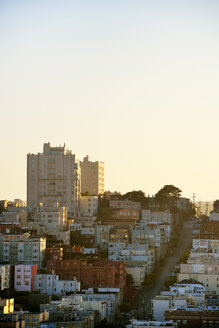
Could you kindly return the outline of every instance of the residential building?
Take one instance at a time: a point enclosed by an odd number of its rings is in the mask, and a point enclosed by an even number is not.
[[[112,226],[110,230],[109,238],[109,242],[111,243],[120,242],[124,242],[128,244],[130,241],[130,235],[129,228],[127,226],[123,227],[119,226]]]
[[[136,209],[140,211],[141,209],[141,203],[139,202],[135,202],[127,200],[109,200],[109,207],[117,209],[134,209],[132,210]]]
[[[69,312],[76,309],[84,311],[97,311],[100,313],[101,319],[102,320],[107,317],[106,316],[106,305],[105,301],[101,300],[89,299],[83,300],[83,297],[78,295],[72,295],[64,297],[63,296],[62,300],[49,302],[51,303],[49,304],[42,304],[40,307],[41,311],[49,311],[51,314],[51,316],[55,316],[54,315],[58,310],[60,308]]]
[[[72,152],[66,148],[65,143],[63,147],[51,147],[49,143],[44,143],[43,153],[33,154],[27,154],[27,200],[28,206],[35,206],[40,203],[47,204],[58,202],[63,206],[67,206],[68,212],[77,216],[79,212],[79,201],[81,189],[81,178],[80,163],[76,156],[72,154]]]
[[[81,217],[75,217],[72,223],[81,224],[81,226],[93,226],[97,218],[96,216],[85,216]]]
[[[20,207],[11,206],[7,208],[7,211],[3,211],[1,215],[0,216],[0,222],[4,223],[8,223],[21,224],[23,227],[26,223],[27,219],[27,211]]]
[[[143,225],[151,223],[167,223],[170,225],[172,225],[172,215],[168,210],[166,211],[156,211],[146,210],[142,210],[142,220],[141,224]]]
[[[0,315],[4,315],[6,314],[13,313],[14,311],[14,300],[13,298],[7,299],[1,299],[0,297]]]
[[[40,323],[40,328],[94,328],[94,311],[85,311],[80,308],[73,309],[75,308],[62,308],[56,306],[58,305],[50,304],[46,304],[45,307],[49,307],[49,311],[50,319],[49,321],[45,321]],[[44,306],[45,305],[40,306],[44,308]],[[52,312],[52,309],[54,309],[54,312]]]
[[[9,289],[10,287],[11,270],[11,266],[9,265],[0,265],[0,290]]]
[[[84,193],[89,192],[90,195],[98,196],[99,194],[103,194],[104,192],[104,162],[100,162],[96,161],[97,162],[92,162],[90,161],[88,156],[86,156],[80,164],[81,166],[81,192]]]
[[[171,320],[174,322],[179,322],[180,326],[185,328],[196,327],[204,328],[205,327],[216,327],[218,326],[219,316],[219,307],[209,306],[208,307],[204,307],[200,308],[196,307],[192,307],[178,308],[172,309],[165,311],[165,319],[167,320]]]
[[[46,238],[38,237],[30,237],[29,233],[19,234],[8,234],[0,235],[0,263],[21,264],[37,264],[38,268],[40,269],[43,267],[45,258]]]
[[[48,311],[44,311],[39,313],[31,313],[33,312],[24,311],[20,310],[22,311],[16,311],[15,314],[17,314],[19,319],[21,319],[25,321],[25,328],[40,328],[40,323],[45,321],[49,321],[49,313]]]
[[[191,281],[195,281],[205,286],[209,294],[214,295],[218,295],[219,293],[219,274],[205,273],[177,273],[177,281],[180,282],[191,280]]]
[[[110,231],[110,225],[108,225],[96,224],[95,226],[94,224],[95,241],[95,245],[100,247],[102,249],[106,249],[108,247]]]
[[[169,295],[165,296],[161,295],[157,295],[159,296],[155,296],[151,301],[151,309],[152,315],[154,320],[159,321],[165,321],[165,311],[171,309],[173,309],[180,306],[187,306],[187,300],[186,296],[175,296]]]
[[[19,319],[18,315],[14,313],[10,313],[3,316],[0,321],[0,328],[25,328],[25,321],[21,319]]]
[[[47,262],[47,272],[52,274],[52,271],[59,276],[61,280],[76,280],[80,281],[83,288],[96,287],[112,287],[121,288],[125,287],[126,281],[126,266],[124,262],[107,261],[107,260],[91,262],[85,259],[81,260],[82,259],[60,260],[56,260],[49,259]]]
[[[79,282],[75,280],[59,280],[58,276],[54,274],[35,274],[34,279],[34,290],[39,292],[43,294],[43,293],[53,295],[62,295],[66,293],[67,292],[79,292],[80,290],[80,282]]]
[[[98,209],[98,196],[81,196],[80,199],[80,213],[82,217],[93,217],[97,215]]]
[[[14,270],[14,287],[16,291],[26,291],[30,292],[34,290],[34,275],[37,274],[37,265],[15,265]]]
[[[37,207],[33,209],[33,213],[32,218],[33,222],[38,222],[45,227],[45,230],[47,234],[53,234],[57,232],[58,231],[63,231],[67,230],[67,208],[62,206],[58,203],[54,203],[54,204],[50,203],[50,206],[46,205],[38,206]]]
[[[150,256],[151,258],[150,249],[148,243],[146,244],[130,244],[126,245],[126,243],[118,242],[111,243],[111,241],[108,246],[108,256],[109,260],[120,261],[126,261],[124,262],[133,261],[147,262],[153,263],[152,259],[149,260]]]
[[[86,290],[81,291],[84,292],[78,295],[82,297],[83,301],[93,301],[91,300],[100,301],[104,301],[106,304],[106,317],[109,322],[114,322],[115,316],[118,309],[119,304],[123,301],[123,293],[121,289],[117,288],[96,288],[94,293],[94,288],[90,288]]]
[[[160,223],[142,224],[142,221],[140,224],[135,226],[132,230],[131,235],[131,240],[133,244],[148,244],[152,246],[156,247],[156,261],[160,258],[164,257],[167,251],[168,244],[170,237],[170,228],[169,224]]]

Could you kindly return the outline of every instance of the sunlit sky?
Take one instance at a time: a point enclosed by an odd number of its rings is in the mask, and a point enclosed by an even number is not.
[[[173,184],[182,189],[183,195],[191,198],[195,192],[197,199],[212,200],[219,198],[219,136],[219,0],[103,0],[99,1],[91,0],[42,0],[36,1],[0,0],[0,108],[1,114],[0,199],[26,198],[26,153],[42,152],[43,143],[50,141],[52,146],[66,143],[67,147],[82,158],[88,154],[92,160],[101,160],[105,162],[105,180],[106,190],[126,192],[141,189],[147,194],[153,195],[166,184]]]

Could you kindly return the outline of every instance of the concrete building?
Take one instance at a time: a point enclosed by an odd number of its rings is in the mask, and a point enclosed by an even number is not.
[[[9,265],[0,265],[0,290],[9,289],[10,287],[11,270],[11,266]]]
[[[110,260],[119,261],[130,262],[128,261],[138,262],[142,262],[146,263],[150,266],[152,266],[153,261],[154,262],[152,258],[152,254],[150,253],[150,249],[148,244],[130,244],[126,245],[125,243],[114,242],[116,243],[109,243],[108,250],[108,259]]]
[[[97,215],[98,209],[98,196],[81,196],[80,199],[80,213],[82,217],[89,217],[89,216],[93,217]]]
[[[134,202],[127,200],[110,200],[109,203],[109,207],[117,209],[134,209],[132,210],[136,209],[140,211],[141,207],[141,203],[139,202]]]
[[[34,313],[26,311],[16,311],[18,312],[14,312],[18,315],[19,319],[23,319],[25,322],[25,328],[40,328],[40,323],[44,322],[45,321],[49,321],[49,313],[48,311],[44,311],[40,313]]]
[[[31,221],[40,223],[40,225],[44,226],[47,234],[52,234],[57,232],[58,231],[63,231],[67,230],[67,208],[62,206],[58,203],[54,203],[54,204],[50,203],[50,206],[46,205],[46,204],[42,206],[38,206],[34,208],[31,216]]]
[[[177,281],[180,282],[184,281],[185,280],[189,280],[199,282],[199,283],[204,285],[206,288],[209,294],[214,295],[218,295],[219,293],[219,274],[215,274],[209,273],[211,274],[205,273],[177,273]]]
[[[56,295],[62,295],[66,293],[67,292],[79,292],[80,290],[80,282],[79,282],[75,280],[59,280],[58,276],[54,274],[35,274],[34,279],[34,290],[39,292],[43,294]]]
[[[97,311],[100,313],[101,319],[102,320],[107,317],[106,316],[106,305],[105,301],[92,299],[83,300],[83,297],[78,295],[72,295],[67,297],[63,297],[62,300],[57,301],[53,301],[49,304],[44,304],[40,306],[41,311],[45,311],[45,310],[53,313],[58,310],[58,308],[66,309],[69,311],[76,309],[84,311]]]
[[[14,270],[14,287],[16,291],[26,291],[30,292],[34,290],[34,275],[37,274],[37,265],[15,265]]]
[[[84,193],[89,192],[90,195],[95,195],[97,196],[104,193],[104,162],[100,162],[96,161],[97,162],[92,162],[90,161],[88,156],[86,156],[80,164],[81,166],[81,192]]]
[[[172,225],[172,214],[168,211],[156,211],[146,210],[142,210],[142,220],[141,224],[146,225],[144,224],[155,223],[167,223],[170,225]]]
[[[37,264],[38,268],[40,269],[43,267],[45,258],[46,238],[38,237],[30,237],[30,233],[26,233],[22,234],[8,234],[0,235],[0,263],[21,264]]]
[[[86,290],[81,291],[84,292],[78,295],[82,297],[83,301],[89,301],[93,300],[98,301],[104,301],[106,304],[106,317],[109,322],[114,322],[116,312],[118,311],[118,307],[119,305],[123,300],[123,291],[118,288],[97,288],[94,293],[94,288],[90,288]]]
[[[137,225],[132,229],[131,236],[131,240],[133,244],[148,244],[148,242],[150,246],[154,246],[157,250],[156,255],[156,261],[160,258],[164,257],[167,251],[168,244],[170,237],[170,228],[169,224],[159,223],[154,223],[143,225],[142,223],[138,225]]]
[[[102,249],[106,249],[108,247],[110,231],[110,225],[108,225],[96,224],[95,226],[94,224],[95,241],[95,245],[100,247]]]
[[[148,272],[149,271],[148,266],[148,264],[143,261],[141,262],[132,261],[134,262],[127,262],[126,266],[126,270],[128,274],[132,275],[134,283],[134,286],[138,286],[140,287],[143,282],[144,281],[146,272]]]
[[[97,217],[93,216],[85,216],[81,217],[77,217],[73,219],[74,223],[81,224],[81,226],[93,226],[95,222]]]
[[[26,223],[27,219],[27,211],[20,207],[15,207],[9,206],[11,207],[8,207],[7,211],[3,211],[1,215],[0,216],[0,222],[7,223],[11,223],[18,224],[20,223],[23,227]]]
[[[160,296],[155,296],[151,301],[151,310],[153,317],[154,320],[159,321],[165,321],[165,311],[171,309],[173,309],[180,306],[187,306],[187,300],[185,296],[175,296],[167,295],[169,296],[158,295]]]
[[[50,273],[54,272],[63,280],[76,280],[80,281],[83,288],[98,287],[107,287],[124,288],[126,283],[126,266],[124,262],[118,262],[105,260],[99,261],[95,261],[91,262],[85,259],[81,259],[61,260],[47,259],[47,272]]]
[[[67,307],[65,307],[62,301],[54,301],[48,304],[42,304],[40,307],[41,311],[44,311],[44,309],[48,309],[49,313],[49,321],[45,321],[40,323],[40,328],[94,328],[94,311],[92,310],[84,311],[80,304],[74,303]],[[59,305],[62,304],[62,306]]]
[[[78,216],[79,210],[79,201],[81,189],[81,178],[80,163],[76,156],[72,154],[70,150],[67,149],[65,145],[62,147],[51,147],[49,143],[45,143],[43,149],[43,153],[33,154],[27,154],[27,202],[28,206],[35,206],[40,203],[47,204],[58,202],[63,206],[67,206],[68,212]]]
[[[219,239],[193,239],[192,242],[193,242],[192,244],[193,250],[197,251],[197,250],[201,252],[206,252],[219,253]]]
[[[14,311],[14,300],[13,298],[7,299],[1,299],[0,297],[0,315],[4,315],[6,314],[13,313]]]

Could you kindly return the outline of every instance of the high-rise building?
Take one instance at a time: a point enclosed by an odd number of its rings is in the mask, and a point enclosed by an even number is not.
[[[72,152],[65,147],[67,146],[51,147],[49,143],[44,143],[43,153],[33,154],[27,154],[27,202],[28,206],[35,205],[42,203],[48,205],[57,202],[67,207],[68,212],[76,215],[79,211],[78,205],[81,189],[81,183],[80,162]]]
[[[90,195],[96,195],[103,194],[104,192],[104,162],[98,162],[100,161],[92,162],[90,161],[88,156],[86,156],[81,163],[81,192],[84,193],[89,192]]]

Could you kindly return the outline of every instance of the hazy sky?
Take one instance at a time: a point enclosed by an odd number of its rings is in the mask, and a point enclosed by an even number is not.
[[[105,162],[106,180],[106,190],[126,192],[135,189],[141,189],[148,194],[153,194],[166,184],[173,184],[182,189],[185,196],[191,197],[194,192],[198,199],[211,200],[219,197],[219,31],[219,0],[213,0],[103,0],[99,1],[91,0],[44,0],[40,1],[0,0],[0,106],[1,114],[0,199],[26,198],[26,153],[42,152],[43,143],[50,141],[53,146],[66,143],[67,147],[82,158],[89,154],[92,160],[101,160]]]

